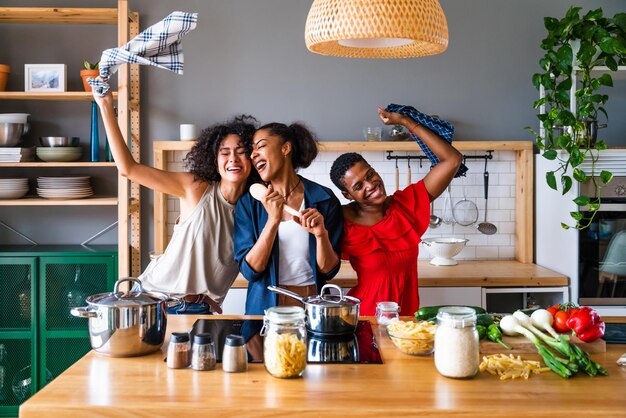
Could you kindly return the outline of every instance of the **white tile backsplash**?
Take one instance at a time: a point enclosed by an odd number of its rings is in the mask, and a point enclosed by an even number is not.
[[[489,172],[488,216],[487,221],[495,224],[499,231],[494,235],[489,236],[479,233],[475,226],[464,227],[459,225],[442,225],[436,229],[428,229],[423,237],[455,237],[469,239],[468,244],[455,259],[515,259],[515,194],[516,190],[515,179],[515,151],[498,151],[493,153],[493,159],[488,161],[487,168]],[[484,160],[466,160],[469,171],[466,177],[454,179],[451,185],[451,191],[453,204],[463,198],[465,190],[466,197],[476,203],[479,211],[478,223],[483,221],[485,204],[483,182]],[[333,162],[342,153],[333,151],[321,151],[310,167],[300,170],[299,174],[332,189],[343,205],[348,202],[330,180],[329,173]],[[395,160],[387,160],[387,152],[368,151],[361,154],[379,173],[384,180],[387,193],[392,194],[395,189]],[[421,168],[419,160],[411,160],[410,164],[413,182],[424,177],[429,170],[431,164],[426,160],[422,161]],[[179,207],[177,198],[168,197],[168,237],[171,237],[174,222],[178,215]],[[179,171],[184,170],[183,151],[168,152],[168,170]],[[401,159],[398,163],[400,189],[407,186],[407,161]],[[434,201],[434,212],[442,217],[445,193]],[[420,246],[419,259],[431,259],[426,246]],[[392,154],[401,156],[412,155],[421,155],[421,153],[399,151]],[[484,152],[466,152],[466,155],[484,155]]]

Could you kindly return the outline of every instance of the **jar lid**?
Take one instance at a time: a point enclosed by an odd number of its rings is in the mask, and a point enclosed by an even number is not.
[[[304,320],[305,316],[304,309],[300,307],[296,306],[274,306],[276,307],[271,307],[265,310],[264,320],[277,324],[291,323]]]
[[[243,336],[234,334],[230,334],[226,336],[225,341],[225,345],[230,346],[243,346],[245,343]]]
[[[439,324],[443,324],[457,328],[461,328],[474,326],[476,322],[476,314],[474,310],[468,307],[456,306],[449,306],[440,308],[436,317]]]
[[[185,332],[172,332],[170,339],[171,344],[172,343],[176,343],[187,342],[189,341],[189,334]]]
[[[388,312],[390,311],[397,312],[399,307],[398,303],[394,302],[378,302],[376,307],[382,311]]]
[[[211,334],[207,333],[200,333],[194,335],[194,341],[193,339],[194,344],[209,344],[213,343],[213,340]]]

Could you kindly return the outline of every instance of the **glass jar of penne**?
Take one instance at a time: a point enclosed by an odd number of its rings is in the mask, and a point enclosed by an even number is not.
[[[304,319],[306,315],[301,307],[291,306],[271,307],[265,311],[264,324],[260,334],[264,337],[264,362],[266,370],[274,377],[283,378],[291,378],[301,376],[306,366],[306,332]]]

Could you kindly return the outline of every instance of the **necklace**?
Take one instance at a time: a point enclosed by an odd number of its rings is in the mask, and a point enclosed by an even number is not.
[[[298,187],[301,182],[301,181],[300,177],[298,177],[298,181],[294,187],[287,193],[284,196],[283,194],[283,199],[286,201],[293,191]]]

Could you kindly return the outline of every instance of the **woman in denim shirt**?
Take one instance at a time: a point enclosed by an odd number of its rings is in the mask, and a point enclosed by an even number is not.
[[[300,303],[292,299],[279,296],[267,289],[268,285],[281,286],[304,296],[318,294],[322,286],[337,274],[340,264],[340,244],[343,220],[340,202],[331,190],[296,174],[298,169],[308,167],[318,153],[317,142],[309,130],[301,124],[295,123],[289,126],[281,123],[270,123],[258,129],[253,136],[252,162],[264,183],[268,186],[268,193],[262,201],[257,201],[248,192],[240,198],[235,209],[235,256],[241,272],[249,282],[248,287],[245,313],[251,315],[262,315],[265,309],[273,306]],[[285,204],[301,212],[299,217],[291,216],[282,209]],[[259,330],[250,328],[241,330],[247,340]]]

